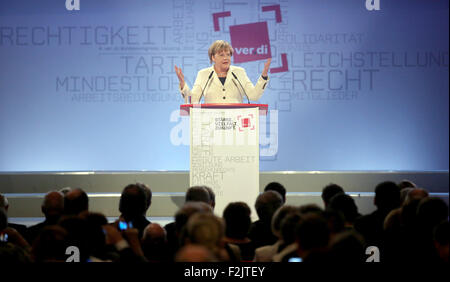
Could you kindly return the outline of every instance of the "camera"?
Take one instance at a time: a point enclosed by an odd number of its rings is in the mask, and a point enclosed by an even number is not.
[[[288,262],[302,262],[302,258],[298,257],[293,257],[289,259]]]
[[[3,242],[8,242],[8,234],[4,233],[1,233],[0,236],[0,241]]]
[[[129,228],[133,228],[133,226],[131,222],[127,222],[129,223],[123,221],[119,221],[119,230],[123,231],[124,230],[128,229]]]

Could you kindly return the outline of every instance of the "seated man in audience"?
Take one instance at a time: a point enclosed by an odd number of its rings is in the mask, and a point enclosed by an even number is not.
[[[429,263],[436,263],[441,262],[440,256],[436,249],[434,237],[436,229],[442,222],[448,221],[449,210],[447,204],[442,199],[433,197],[427,197],[421,200],[417,208],[417,230],[414,236],[416,244],[415,245],[415,253],[410,255],[413,261],[425,261]]]
[[[368,246],[377,246],[383,253],[384,231],[384,221],[387,215],[394,209],[400,207],[400,191],[396,183],[388,181],[376,185],[374,203],[377,208],[373,213],[358,218],[354,226],[357,231],[363,236]]]
[[[384,223],[384,250],[382,256],[383,261],[390,262],[404,261],[409,260],[414,256],[415,248],[410,247],[417,244],[415,236],[418,232],[417,227],[417,209],[422,199],[427,198],[429,193],[423,189],[417,188],[411,190],[407,195],[401,207],[392,210],[386,217]],[[403,191],[409,188],[404,188]]]
[[[316,215],[323,219],[323,211],[318,205],[314,204],[307,204],[301,206],[296,210],[288,214],[282,219],[280,228],[282,243],[278,248],[277,253],[273,257],[273,262],[287,262],[290,258],[297,257],[298,247],[299,249],[298,243],[295,236],[295,230],[306,216],[312,215]]]
[[[189,188],[186,192],[185,198],[185,202],[197,202],[197,201],[206,203],[210,205],[212,204],[210,193],[206,187],[207,186],[194,186]]]
[[[225,243],[231,243],[238,246],[240,248],[241,256],[243,261],[252,261],[254,257],[254,253],[255,249],[252,241],[248,238],[248,234],[251,223],[251,211],[247,204],[243,202],[235,202],[228,204],[223,213],[223,218],[225,221],[226,230],[225,231]]]
[[[292,257],[296,257],[297,249],[298,249],[298,245],[296,241],[295,232],[296,228],[303,218],[303,215],[298,211],[293,211],[295,212],[288,213],[285,217],[281,222],[281,233],[282,243],[278,248],[276,254],[273,256],[272,261],[275,262],[288,261]]]
[[[27,228],[25,225],[13,223],[8,222],[8,227],[14,228],[18,232],[24,237],[26,237],[26,234]],[[4,209],[6,213],[8,213],[9,205],[9,203],[7,199],[4,195],[0,194],[0,208],[2,208]]]
[[[184,246],[187,237],[186,230],[186,225],[189,219],[193,214],[200,213],[213,213],[212,207],[204,202],[196,201],[191,201],[185,203],[183,207],[176,212],[175,217],[175,222],[170,225],[173,226],[173,234],[171,241],[168,236],[168,247],[169,259],[173,260],[174,256],[180,248]],[[166,232],[169,229],[165,228]]]
[[[186,192],[185,197],[185,203],[192,202],[202,202],[211,206],[212,209],[214,209],[215,203],[215,195],[211,188],[204,186],[194,186],[189,188]],[[168,243],[172,251],[173,255],[179,247],[179,239],[177,235],[176,229],[175,222],[172,222],[164,226],[165,231],[166,229]]]
[[[301,258],[304,263],[312,263],[319,264],[332,262],[330,256],[328,247],[329,243],[330,234],[327,222],[320,214],[311,213],[303,216],[296,228],[296,238],[298,247],[297,251],[297,255]],[[283,261],[287,261],[288,257]]]
[[[425,189],[419,188],[402,188],[401,193],[405,191],[408,192],[404,195],[404,199],[401,199],[401,206],[397,208],[392,210],[386,217],[384,223],[384,230],[388,232],[397,232],[403,223],[401,214],[402,216],[403,207],[416,199],[420,200],[423,198],[428,197],[428,193]]]
[[[358,208],[355,203],[354,199],[350,196],[344,193],[339,193],[332,197],[328,206],[328,210],[339,212],[343,215],[344,221],[344,228],[347,230],[352,230],[354,227],[355,221],[361,216],[358,211]]]
[[[149,207],[148,197],[145,190],[141,184],[129,184],[123,189],[120,200],[119,205],[119,210],[121,214],[118,221],[114,222],[116,226],[119,226],[120,222],[127,225],[137,229],[139,233],[139,238],[142,238],[143,233],[146,226],[151,223],[146,217],[146,212]]]
[[[282,196],[278,192],[272,191],[268,191],[259,195],[255,203],[255,208],[259,218],[259,220],[253,223],[250,228],[249,235],[250,240],[254,243],[256,249],[257,248],[263,246],[270,245],[274,244],[278,239],[272,232],[271,224],[273,215],[274,215],[275,211],[283,205]]]
[[[268,184],[267,184],[264,190],[264,192],[271,191],[275,191],[279,193],[282,196],[283,202],[284,205],[286,202],[286,188],[281,184],[277,182],[272,182]]]
[[[277,210],[273,216],[271,226],[272,232],[278,239],[278,241],[272,245],[263,246],[256,249],[255,254],[254,262],[272,262],[273,256],[277,253],[280,246],[283,242],[281,231],[281,223],[288,213],[297,212],[300,210],[296,207],[288,205],[284,205]]]
[[[328,206],[332,197],[340,193],[345,193],[344,189],[340,186],[336,184],[332,183],[323,188],[321,196],[324,204],[325,209],[327,209]]]
[[[330,256],[333,262],[340,264],[358,264],[362,263],[366,261],[365,249],[365,243],[363,238],[360,234],[353,230],[349,230],[336,235],[330,242]]]
[[[145,256],[150,262],[167,262],[171,260],[168,251],[167,238],[165,229],[156,223],[151,223],[145,228],[142,240],[141,241],[142,248]]]
[[[33,242],[39,234],[44,227],[57,224],[63,214],[64,208],[64,197],[62,193],[56,191],[52,191],[47,193],[41,206],[41,210],[45,217],[44,221],[35,225],[31,226],[27,229],[27,233],[26,237],[29,243],[33,245]]]
[[[193,244],[201,245],[207,248],[219,261],[230,262],[240,262],[241,260],[239,248],[235,245],[229,244],[224,241],[225,229],[222,219],[210,213],[196,213],[190,217],[186,225],[187,236],[186,245]]]

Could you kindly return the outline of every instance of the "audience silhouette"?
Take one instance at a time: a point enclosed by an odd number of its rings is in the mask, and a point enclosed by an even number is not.
[[[118,210],[121,216],[111,224],[103,214],[89,211],[89,196],[80,188],[72,189],[68,187],[46,193],[40,209],[45,217],[43,222],[27,227],[8,222],[8,199],[0,193],[0,263],[13,262],[27,263],[36,262],[64,262],[68,260],[67,250],[69,246],[77,251],[70,259],[83,262],[243,262],[249,261],[262,262],[279,262],[302,261],[306,263],[321,263],[356,264],[365,262],[367,258],[365,251],[369,247],[379,249],[380,261],[393,263],[404,262],[416,262],[449,263],[449,236],[448,205],[442,199],[430,197],[428,192],[407,180],[397,183],[386,181],[376,185],[374,201],[376,211],[362,216],[354,199],[340,185],[332,183],[324,187],[322,192],[323,208],[315,204],[305,204],[300,206],[286,205],[286,188],[278,182],[270,182],[255,200],[254,204],[259,220],[251,221],[251,210],[245,202],[232,202],[227,205],[221,217],[214,214],[215,195],[212,189],[206,186],[195,186],[187,189],[184,203],[174,215],[174,221],[163,227],[157,223],[151,223],[147,218],[147,213],[152,203],[152,192],[149,186],[142,183],[129,184],[122,190]]]

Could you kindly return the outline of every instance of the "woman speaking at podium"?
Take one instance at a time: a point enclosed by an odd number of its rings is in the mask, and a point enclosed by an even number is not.
[[[189,102],[189,96],[192,103],[199,103],[204,96],[204,103],[242,103],[245,98],[249,100],[256,101],[261,97],[268,82],[268,72],[271,61],[271,57],[266,61],[261,75],[255,85],[251,82],[243,68],[235,66],[231,66],[231,57],[233,54],[233,50],[231,46],[228,42],[221,40],[217,40],[209,47],[208,54],[211,63],[215,63],[211,67],[203,69],[199,71],[192,89],[186,83],[181,69],[175,66],[175,71],[178,77],[180,85],[180,91],[186,102]]]

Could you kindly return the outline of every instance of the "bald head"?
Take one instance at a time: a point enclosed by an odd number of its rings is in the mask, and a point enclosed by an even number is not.
[[[73,200],[79,197],[80,197],[80,195],[84,192],[80,189],[79,188],[71,190],[67,192],[66,191],[65,197],[70,200]]]
[[[150,223],[152,224],[148,224],[144,230],[143,235],[143,240],[158,241],[165,241],[166,239],[166,233],[165,229],[158,224],[156,223]]]
[[[217,261],[209,250],[205,247],[200,245],[193,244],[189,244],[184,247],[176,254],[175,261],[178,262],[213,262]]]
[[[408,203],[415,200],[420,200],[429,196],[429,192],[424,189],[420,188],[415,188],[408,192],[408,193],[406,196],[405,203]]]
[[[88,197],[86,193],[86,192],[79,188],[76,188],[66,193],[64,199],[64,206],[65,214],[70,215],[77,215],[84,211],[88,210]]]
[[[64,197],[62,193],[57,191],[52,191],[48,193],[47,193],[42,204],[41,209],[44,214],[47,218],[51,217],[60,216],[62,213],[64,209]]]

